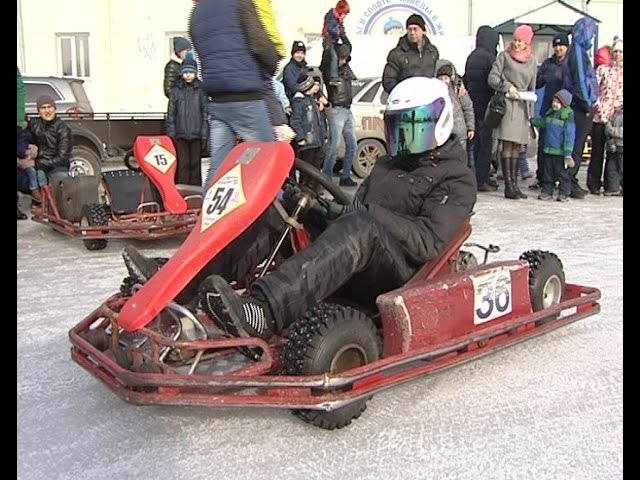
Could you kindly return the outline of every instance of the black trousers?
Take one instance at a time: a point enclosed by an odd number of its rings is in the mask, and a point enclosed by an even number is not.
[[[492,139],[492,130],[485,125],[484,119],[483,115],[476,114],[475,118],[476,124],[476,134],[474,138],[473,145],[474,152],[473,153],[475,165],[475,173],[478,186],[486,184],[489,179],[491,161]]]
[[[552,196],[556,180],[559,182],[559,195],[561,196],[568,197],[571,192],[571,182],[565,166],[564,157],[561,155],[555,155],[543,154],[543,174],[544,176],[541,185],[541,192]]]
[[[257,293],[269,303],[279,332],[287,327],[320,301],[330,296],[344,298],[369,308],[375,308],[375,300],[378,295],[399,287],[408,281],[418,268],[408,264],[403,253],[397,243],[381,225],[366,212],[356,211],[340,217],[331,223],[311,244],[308,248],[294,255],[285,249],[286,258],[275,271],[254,282],[251,292]],[[244,278],[252,273],[257,265],[267,257],[274,247],[284,227],[284,222],[273,206],[269,207],[265,213],[203,269],[176,299],[181,303],[188,303],[197,293],[198,286],[210,274],[219,274],[229,281]]]
[[[325,158],[324,151],[323,147],[319,146],[321,147],[316,147],[299,149],[298,152],[297,157],[305,161],[319,170],[321,170]],[[314,188],[316,187],[311,180],[301,173],[300,176],[300,182],[310,186],[310,187]]]
[[[623,151],[619,150],[615,152],[607,152],[607,159],[604,176],[605,176],[605,192],[618,192],[623,185]]]
[[[202,144],[200,139],[187,140],[178,138],[174,140],[177,156],[177,167],[175,175],[175,184],[185,184],[198,186],[202,186],[201,161],[201,152]]]
[[[572,189],[578,188],[578,180],[577,176],[582,161],[582,157],[587,136],[589,135],[593,122],[593,116],[592,112],[584,113],[578,109],[574,109],[574,117],[576,129],[574,148],[572,155],[576,165],[568,170],[569,176],[572,183]]]
[[[606,140],[604,123],[594,122],[592,126],[591,133],[592,149],[587,174],[587,188],[590,190],[599,190],[603,185],[602,177],[603,175],[603,168],[605,156],[605,148]]]

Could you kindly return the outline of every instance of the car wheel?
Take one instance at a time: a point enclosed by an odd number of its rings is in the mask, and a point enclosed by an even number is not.
[[[101,167],[100,158],[96,152],[89,148],[84,146],[73,146],[72,153],[69,165],[69,175],[73,177],[83,175],[100,175],[101,171]]]
[[[339,373],[379,360],[381,353],[381,343],[373,321],[361,311],[351,308],[333,304],[326,304],[314,308],[306,313],[303,317],[292,325],[288,335],[289,339],[282,352],[282,361],[285,374],[296,375],[314,375],[324,373]],[[331,411],[302,409],[293,410],[294,414],[306,422],[328,430],[343,428],[359,417],[365,409],[369,397],[350,403],[343,407]]]
[[[353,171],[359,178],[366,178],[370,173],[379,157],[386,154],[386,149],[384,145],[381,141],[373,139],[366,139],[359,142],[357,148],[356,157],[353,166]]]
[[[95,226],[104,226],[108,225],[108,213],[105,206],[101,204],[93,203],[91,204],[83,205],[80,223],[80,227]],[[107,244],[107,239],[89,239],[85,240],[82,240],[87,250],[101,250],[105,248]]]
[[[547,251],[535,250],[531,250],[524,253],[520,256],[520,260],[526,260],[529,264],[529,280],[530,296],[533,312],[539,311],[561,302],[565,287],[565,277],[562,264],[559,258],[553,253]]]

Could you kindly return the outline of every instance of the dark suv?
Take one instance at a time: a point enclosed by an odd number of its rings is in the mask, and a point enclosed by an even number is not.
[[[33,76],[24,76],[23,80],[25,88],[25,103],[26,113],[29,115],[37,114],[36,99],[42,95],[50,95],[56,102],[56,108],[59,113],[70,117],[93,113],[93,109],[83,86],[84,80],[79,78],[46,76],[37,77]]]

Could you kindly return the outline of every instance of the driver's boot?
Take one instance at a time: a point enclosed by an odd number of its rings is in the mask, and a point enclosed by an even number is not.
[[[228,334],[234,337],[259,337],[268,340],[275,335],[275,324],[268,302],[262,296],[259,290],[255,290],[250,296],[240,296],[227,282],[224,278],[218,275],[211,275],[202,282],[199,295],[201,306],[207,315]]]

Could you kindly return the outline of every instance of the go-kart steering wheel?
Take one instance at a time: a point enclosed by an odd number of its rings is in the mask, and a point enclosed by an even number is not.
[[[315,167],[303,160],[296,158],[295,161],[295,167],[299,172],[304,174],[320,185],[328,192],[331,194],[336,202],[341,205],[350,205],[352,201],[343,190],[321,171]],[[308,187],[304,186],[306,192],[311,192],[316,199],[320,199],[316,191]],[[301,187],[304,185],[298,183]]]

